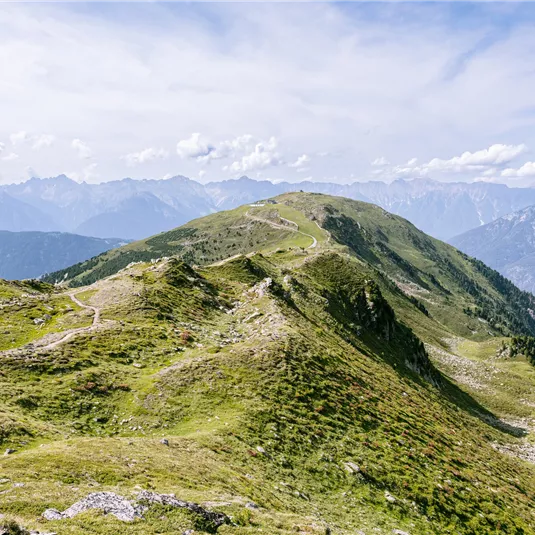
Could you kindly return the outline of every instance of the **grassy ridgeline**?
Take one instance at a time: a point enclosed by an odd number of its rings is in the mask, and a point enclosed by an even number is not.
[[[452,351],[449,339],[464,340],[456,345],[469,362],[493,358],[495,335],[515,329],[530,332],[531,324],[521,313],[531,299],[448,246],[422,234],[410,224],[368,204],[319,195],[291,194],[278,198],[278,204],[219,213],[115,253],[117,263],[126,251],[156,252],[144,247],[181,247],[201,256],[200,235],[221,247],[240,231],[244,252],[261,240],[263,254],[240,255],[222,263],[217,255],[196,270],[177,259],[135,264],[110,278],[99,280],[78,297],[101,311],[101,327],[46,352],[24,346],[28,339],[18,341],[20,349],[1,354],[0,418],[2,445],[16,451],[0,460],[1,513],[30,528],[61,533],[181,533],[189,529],[204,532],[197,519],[173,510],[150,510],[145,519],[127,525],[94,511],[66,521],[45,522],[38,516],[49,506],[62,510],[94,490],[109,490],[130,498],[142,487],[170,493],[228,513],[236,525],[219,527],[218,533],[326,533],[327,526],[336,534],[408,532],[412,535],[455,534],[535,533],[531,506],[535,491],[535,469],[521,460],[498,451],[497,445],[517,446],[519,427],[499,421],[496,416],[516,416],[520,398],[535,402],[525,382],[535,378],[510,372],[494,405],[489,392],[458,385],[436,369],[423,344],[443,352]],[[17,321],[25,322],[39,294],[53,300],[66,299],[60,289],[47,286],[29,292],[10,286],[24,310]],[[87,318],[87,310],[74,307],[64,315],[74,324]],[[111,267],[112,257],[101,257],[95,265]],[[491,321],[477,314],[490,304]],[[280,217],[299,224],[299,233]],[[522,416],[531,415],[529,405],[522,405]],[[253,501],[259,509],[243,507]],[[37,344],[40,333],[29,336]]]

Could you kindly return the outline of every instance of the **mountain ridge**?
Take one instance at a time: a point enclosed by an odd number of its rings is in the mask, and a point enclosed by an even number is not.
[[[312,240],[320,244],[327,243],[344,250],[385,273],[398,284],[416,284],[416,293],[423,296],[433,287],[442,293],[441,308],[455,308],[447,304],[448,292],[441,280],[445,273],[458,292],[466,293],[470,300],[476,299],[482,305],[469,312],[476,318],[483,316],[484,320],[496,321],[495,313],[502,318],[516,316],[517,330],[527,332],[535,328],[535,321],[526,309],[535,310],[535,298],[518,290],[508,281],[482,264],[460,253],[452,247],[426,235],[409,222],[374,205],[360,201],[314,193],[287,193],[263,202],[213,214],[190,222],[180,227],[125,246],[58,272],[47,275],[46,281],[53,283],[66,281],[75,286],[83,286],[115,273],[133,262],[144,261],[176,255],[190,264],[207,265],[222,261],[234,255],[270,251],[293,244],[311,252]],[[521,320],[514,309],[495,311],[492,305],[496,292],[505,291],[511,295],[516,294],[526,314]],[[299,239],[295,238],[295,227],[302,230]],[[462,331],[466,334],[470,331],[465,324]],[[468,321],[466,316],[458,324]],[[476,322],[472,329],[478,330]]]
[[[117,250],[91,262],[88,286],[51,285],[45,282],[0,283],[0,441],[11,453],[0,458],[0,490],[6,490],[1,511],[29,529],[74,534],[90,527],[95,534],[217,533],[224,535],[308,533],[314,535],[392,534],[529,535],[535,533],[532,505],[535,494],[535,466],[526,462],[534,446],[528,422],[535,417],[535,370],[522,356],[504,357],[508,334],[535,333],[529,310],[535,300],[479,262],[426,235],[409,222],[368,203],[313,193],[291,193],[228,211],[219,212],[118,250],[137,253],[117,263]],[[194,510],[146,502],[135,522],[124,522],[98,511],[106,506],[82,509],[99,492],[136,505],[146,491],[182,502],[201,504]],[[201,510],[227,515],[228,523],[207,524]],[[71,517],[59,511],[85,511]]]
[[[0,230],[0,278],[7,279],[21,279],[38,278],[49,272],[55,271],[92,257],[106,251],[126,244],[127,240],[110,238],[102,239],[66,233],[33,231],[13,232]]]
[[[243,204],[297,190],[337,195],[376,204],[413,222],[418,228],[440,239],[447,239],[535,203],[535,188],[510,188],[502,184],[479,183],[444,183],[427,179],[397,180],[389,184],[377,181],[344,184],[304,181],[299,183],[258,181],[245,177],[203,184],[179,175],[165,180],[150,179],[136,180],[129,178],[96,184],[77,183],[60,174],[57,178],[39,179],[35,178],[23,183],[1,186],[0,189],[19,201],[29,204],[52,220],[46,229],[77,232],[106,238],[106,225],[119,228],[121,217],[121,203],[133,202],[135,196],[152,194],[155,198],[132,235],[122,236],[126,238],[139,239],[158,231],[168,230],[195,218],[223,209],[231,209]],[[98,222],[102,217],[108,222],[104,225]]]
[[[530,206],[521,210],[502,217],[493,222],[450,239],[450,243],[472,256],[478,258],[510,279],[519,287],[531,293],[535,293],[535,206]]]

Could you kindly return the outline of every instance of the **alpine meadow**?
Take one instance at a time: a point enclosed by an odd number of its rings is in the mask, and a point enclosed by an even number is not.
[[[535,371],[522,354],[508,356],[510,335],[534,335],[533,298],[483,264],[426,235],[401,218],[371,204],[318,194],[292,193],[199,219],[166,233],[108,252],[43,280],[2,283],[1,390],[2,441],[8,452],[0,461],[3,514],[18,525],[43,533],[216,533],[453,533],[535,533],[532,503],[535,489],[533,450],[526,421],[533,417]]]
[[[270,0],[0,0],[0,535],[535,535],[535,2]]]

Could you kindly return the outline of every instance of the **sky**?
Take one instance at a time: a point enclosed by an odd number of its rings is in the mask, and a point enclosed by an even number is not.
[[[32,176],[46,177],[64,174],[76,180],[94,183],[123,178],[163,178],[180,174],[204,182],[248,176],[255,179],[341,182],[428,178],[445,181],[493,181],[515,186],[535,185],[535,3],[213,3],[19,3],[0,3],[0,183],[20,182]]]

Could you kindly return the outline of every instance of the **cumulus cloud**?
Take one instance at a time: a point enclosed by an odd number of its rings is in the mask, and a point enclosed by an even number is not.
[[[4,150],[5,148],[5,144],[1,142],[0,143],[0,155]]]
[[[164,159],[168,157],[168,153],[165,149],[159,148],[161,149],[151,148],[147,148],[138,152],[130,153],[126,155],[121,157],[125,161],[128,166],[134,166],[145,163],[150,162],[161,159]]]
[[[55,140],[55,136],[48,134],[31,134],[25,131],[21,131],[13,133],[9,136],[12,145],[15,146],[30,143],[32,144],[32,149],[37,150],[47,147],[49,147],[53,144]]]
[[[529,161],[525,163],[519,168],[517,169],[512,168],[508,168],[502,171],[501,175],[502,177],[515,178],[531,177],[535,176],[535,162]]]
[[[74,180],[78,182],[89,182],[96,181],[100,176],[97,171],[98,165],[95,161],[85,167],[79,172],[77,171],[73,171],[65,174]]]
[[[27,166],[25,170],[26,174],[29,179],[34,178],[40,178],[40,176],[34,168],[30,166]]]
[[[55,142],[55,136],[48,134],[37,135],[32,137],[33,141],[32,149],[37,150],[44,148],[49,147]]]
[[[225,168],[232,172],[239,173],[245,173],[260,170],[279,165],[283,162],[280,156],[276,151],[278,143],[276,137],[271,137],[267,143],[263,142],[257,143],[252,153],[243,156],[240,160],[235,161],[229,166],[225,166]]]
[[[72,140],[71,147],[76,150],[80,159],[90,159],[93,155],[91,148],[84,142],[77,138]]]
[[[19,159],[19,155],[13,152],[12,152],[7,155],[3,157],[2,156],[2,160],[7,161],[13,161]]]
[[[384,157],[379,157],[381,158],[377,158],[371,162],[371,165],[376,167],[380,167],[389,165],[391,163]]]
[[[514,145],[495,144],[486,149],[473,152],[466,151],[461,156],[457,156],[447,160],[435,158],[424,165],[431,170],[438,170],[455,171],[470,168],[483,168],[489,166],[495,166],[508,163],[527,150],[526,144]]]
[[[244,134],[233,139],[222,141],[207,154],[198,158],[198,161],[209,163],[210,161],[228,158],[236,158],[241,154],[245,152],[249,152],[254,148],[255,144],[254,137],[249,134]]]
[[[177,153],[181,158],[186,159],[190,158],[199,160],[206,157],[216,149],[198,133],[193,133],[189,138],[179,141],[176,148]]]
[[[456,156],[449,159],[434,158],[427,162],[419,164],[417,158],[413,158],[403,165],[396,166],[391,170],[395,176],[415,176],[424,177],[437,174],[464,173],[471,173],[476,172],[483,176],[492,176],[498,174],[503,166],[527,151],[527,146],[524,144],[513,145],[499,144],[494,144],[488,148],[473,152],[467,151],[463,152],[460,156]]]
[[[311,159],[309,158],[311,157],[306,154],[302,154],[304,155],[299,156],[295,162],[288,164],[288,166],[292,168],[296,168],[299,170],[304,170],[308,164],[309,164]]]

